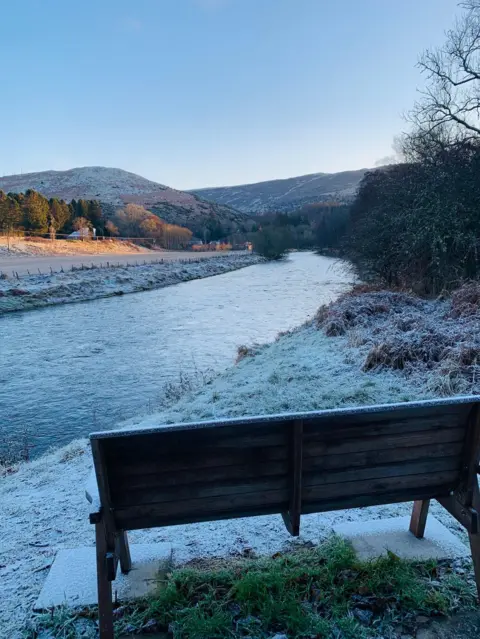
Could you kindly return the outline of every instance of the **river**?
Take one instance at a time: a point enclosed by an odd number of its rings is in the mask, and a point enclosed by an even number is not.
[[[286,261],[261,264],[214,277],[188,282],[162,289],[129,295],[6,315],[0,318],[0,446],[2,433],[18,434],[27,431],[34,446],[32,455],[37,456],[49,447],[65,444],[94,430],[112,428],[118,423],[155,407],[166,383],[194,369],[219,371],[233,364],[238,345],[270,342],[280,332],[301,324],[313,315],[321,304],[333,300],[353,279],[347,266],[337,260],[303,252],[292,253]]]

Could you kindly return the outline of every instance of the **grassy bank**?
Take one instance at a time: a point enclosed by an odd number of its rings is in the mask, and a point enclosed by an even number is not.
[[[450,562],[414,563],[403,561],[392,554],[371,562],[358,561],[351,546],[341,538],[331,537],[315,548],[302,549],[287,553],[277,553],[272,557],[209,561],[167,572],[160,576],[157,593],[150,598],[121,606],[115,613],[117,636],[161,632],[175,639],[214,639],[254,637],[258,639],[281,638],[324,638],[365,639],[369,637],[411,635],[420,627],[427,627],[431,618],[475,608],[475,589],[470,579],[460,576]],[[51,631],[54,637],[95,636],[94,610],[71,611],[61,610],[38,617],[28,635],[33,639],[40,630]]]
[[[181,384],[177,402],[167,402],[163,409],[147,417],[131,420],[130,424],[146,427],[158,424],[285,412],[298,412],[336,407],[409,401],[461,394],[480,394],[480,285],[469,284],[445,299],[426,300],[404,292],[396,292],[358,287],[327,306],[320,308],[314,321],[278,337],[274,343],[262,346],[248,345],[239,348],[238,364],[197,389]]]

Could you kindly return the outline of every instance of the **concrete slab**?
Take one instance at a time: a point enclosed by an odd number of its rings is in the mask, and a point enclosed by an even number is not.
[[[334,526],[334,532],[350,541],[360,559],[372,559],[386,554],[388,550],[405,559],[446,559],[470,556],[470,551],[462,542],[434,517],[428,515],[424,539],[417,539],[409,530],[410,516],[376,520],[351,522]]]
[[[97,603],[96,565],[95,547],[79,547],[81,548],[59,550],[41,592],[34,606],[35,612],[61,605],[75,606],[93,605]],[[119,567],[116,579],[113,583],[113,600],[123,601],[144,596],[155,589],[158,572],[168,566],[172,557],[172,545],[165,543],[157,544],[134,544],[130,546],[132,561],[132,570],[126,575],[121,574]]]

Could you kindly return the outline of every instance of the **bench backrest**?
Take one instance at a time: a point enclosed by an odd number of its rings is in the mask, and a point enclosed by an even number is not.
[[[278,513],[284,514],[289,529],[296,535],[301,513],[319,512],[352,507],[432,498],[448,494],[459,484],[463,465],[470,452],[468,448],[469,425],[478,408],[478,400],[470,397],[407,404],[239,419],[205,423],[157,427],[150,429],[93,433],[91,439],[96,474],[102,506],[112,515],[111,520],[116,528],[125,530]]]

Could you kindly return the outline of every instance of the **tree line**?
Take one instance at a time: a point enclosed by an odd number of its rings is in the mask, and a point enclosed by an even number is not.
[[[68,235],[74,231],[95,230],[97,236],[116,237],[148,238],[155,244],[167,249],[185,248],[192,236],[191,231],[183,227],[167,223],[140,205],[128,204],[122,209],[114,211],[107,217],[100,202],[96,200],[75,199],[68,203],[62,199],[46,197],[34,190],[28,190],[24,193],[5,193],[0,190],[0,230],[9,237],[15,233],[24,232],[41,235],[48,234],[54,239],[57,235]]]
[[[451,30],[447,32],[445,44],[438,49],[426,51],[418,63],[426,78],[426,87],[409,115],[410,128],[399,140],[398,145],[401,161],[366,174],[351,209],[351,216],[343,241],[345,252],[359,267],[362,273],[371,274],[392,286],[408,287],[426,294],[437,294],[443,290],[455,288],[464,280],[480,278],[480,123],[478,117],[480,110],[480,0],[463,2],[464,12]]]
[[[290,213],[282,212],[262,215],[254,219],[254,224],[249,237],[256,252],[270,259],[282,259],[290,248],[298,250],[336,248],[344,236],[349,216],[349,205],[332,202],[321,202],[302,206]]]
[[[31,189],[23,193],[12,193],[6,194],[0,190],[0,227],[4,233],[12,233],[16,231],[25,231],[39,234],[52,233],[70,233],[83,224],[97,228],[99,232],[103,234],[105,227],[102,208],[99,202],[95,200],[72,200],[69,204],[61,199],[54,198],[48,199],[36,191]]]

